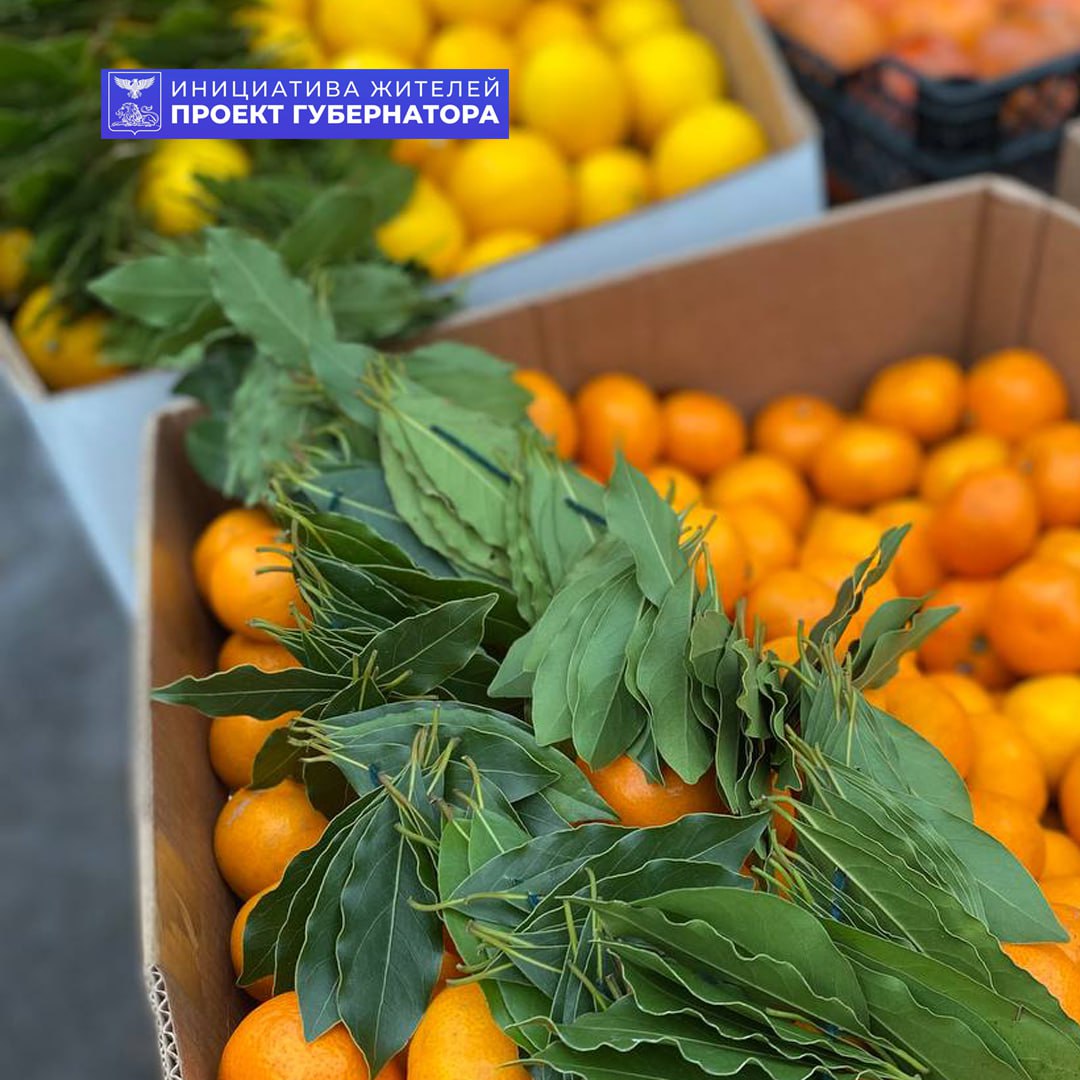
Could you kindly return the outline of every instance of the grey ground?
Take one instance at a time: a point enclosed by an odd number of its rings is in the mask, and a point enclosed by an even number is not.
[[[24,1080],[147,1080],[158,1075],[153,1033],[145,1003],[138,960],[128,757],[129,640],[127,623],[60,493],[30,426],[4,380],[0,379],[0,910],[0,1077]]]

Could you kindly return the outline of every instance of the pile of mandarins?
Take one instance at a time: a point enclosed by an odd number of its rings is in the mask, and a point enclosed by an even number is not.
[[[984,357],[967,372],[946,356],[920,355],[886,367],[869,383],[857,412],[847,416],[821,397],[795,393],[769,402],[748,424],[733,404],[713,394],[683,389],[662,398],[640,380],[625,374],[606,374],[588,381],[572,400],[543,372],[522,372],[518,378],[534,394],[531,415],[563,454],[603,483],[612,470],[616,446],[687,516],[688,529],[709,525],[708,554],[729,610],[745,599],[747,618],[764,623],[767,647],[788,660],[796,655],[798,624],[810,627],[830,610],[837,588],[890,525],[912,526],[889,574],[874,586],[847,635],[850,641],[880,603],[899,595],[932,597],[930,603],[959,609],[872,699],[935,744],[970,785],[977,823],[1008,846],[1045,888],[1052,902],[1080,908],[1080,422],[1068,420],[1069,394],[1062,377],[1043,356],[1026,349],[1009,349]]]
[[[943,79],[995,79],[1038,65],[1080,49],[1080,7],[1072,0],[757,0],[759,8],[774,25],[845,72],[888,56],[900,59],[927,77]]]

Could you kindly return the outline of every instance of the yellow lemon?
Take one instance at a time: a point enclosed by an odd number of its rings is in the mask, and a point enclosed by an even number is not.
[[[401,262],[416,261],[426,268],[436,277],[447,277],[458,264],[465,246],[466,238],[465,228],[457,211],[450,201],[429,179],[420,177],[407,204],[397,215],[378,229],[376,236],[379,247],[389,258]]]
[[[538,133],[512,128],[508,140],[477,140],[464,147],[452,169],[449,184],[450,194],[474,236],[510,228],[530,230],[546,240],[563,232],[570,223],[573,201],[573,186],[569,167],[551,142]]]
[[[662,197],[671,197],[725,176],[762,158],[768,151],[767,139],[761,124],[742,106],[732,101],[717,101],[700,106],[682,117],[662,136],[655,149],[654,168],[658,194]]]
[[[683,24],[682,12],[675,0],[603,0],[596,13],[596,28],[602,39],[614,48],[623,48],[642,38],[666,29],[678,27]]]
[[[21,288],[27,277],[29,257],[33,246],[33,236],[28,230],[21,228],[0,229],[0,298],[14,295]]]
[[[627,147],[616,147],[597,151],[587,156],[579,163],[576,174],[577,201],[577,225],[585,229],[633,212],[649,202],[652,194],[652,177],[648,161],[641,152]]]
[[[646,37],[629,46],[622,54],[622,64],[629,88],[635,131],[647,145],[651,145],[672,122],[692,108],[716,98],[724,89],[724,74],[721,61],[711,43],[698,33],[683,29],[674,29]]]
[[[512,74],[516,64],[516,51],[512,41],[495,27],[479,22],[455,24],[440,31],[433,40],[426,56],[426,67],[434,69],[510,69]]]
[[[525,126],[547,135],[570,157],[577,158],[594,150],[619,144],[626,136],[629,126],[629,102],[624,79],[616,61],[601,45],[588,40],[571,38],[553,42],[534,53],[526,62],[522,75],[520,92],[521,114]]]
[[[1002,703],[1003,713],[1017,725],[1038,753],[1051,789],[1056,789],[1070,761],[1080,753],[1080,677],[1073,675],[1051,675],[1025,680],[1007,692]]]
[[[315,27],[326,51],[333,55],[362,47],[380,47],[411,62],[417,61],[424,50],[431,28],[431,20],[423,0],[315,0]]]
[[[466,250],[457,268],[457,273],[462,274],[474,273],[533,250],[542,245],[542,239],[534,233],[521,229],[508,229],[490,233],[478,240]]]
[[[107,319],[100,313],[92,313],[67,322],[64,307],[55,304],[51,288],[43,286],[33,291],[16,313],[13,329],[26,355],[46,384],[55,391],[87,385],[114,377],[122,372],[122,367],[103,363],[103,344]]]
[[[237,15],[237,22],[249,26],[251,34],[250,50],[277,67],[318,67],[323,63],[324,57],[307,22],[287,14],[280,14],[271,9],[246,9]]]
[[[591,28],[587,18],[578,7],[566,0],[537,0],[524,15],[516,30],[516,38],[519,49],[523,55],[529,55],[551,42],[568,38],[588,38],[591,34]]]
[[[529,5],[529,0],[429,0],[430,6],[440,20],[446,23],[469,21],[477,21],[486,22],[505,29],[516,23],[522,16]]]
[[[159,233],[168,236],[179,236],[196,232],[214,220],[214,201],[198,178],[226,179],[244,177],[250,172],[250,160],[238,144],[225,140],[163,141],[144,167],[137,199],[138,207]]]
[[[366,47],[349,50],[337,57],[331,66],[337,69],[367,70],[392,69],[406,69],[412,67],[407,61],[387,50],[376,47]]]

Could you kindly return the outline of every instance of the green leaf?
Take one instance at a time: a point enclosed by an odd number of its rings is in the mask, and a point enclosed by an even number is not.
[[[417,910],[411,902],[431,901],[418,869],[418,854],[398,828],[398,808],[389,799],[380,806],[375,828],[355,847],[350,874],[339,898],[344,921],[335,946],[340,979],[336,1005],[343,1023],[363,1051],[373,1076],[407,1044],[425,1011],[440,969],[443,947],[439,920],[434,914]]]
[[[363,463],[347,467],[329,469],[297,482],[297,489],[318,509],[346,515],[366,524],[378,534],[405,551],[416,565],[437,576],[454,576],[454,569],[441,555],[421,543],[396,510],[381,469],[377,465]]]
[[[605,514],[610,532],[625,543],[633,555],[640,589],[653,604],[659,608],[686,570],[686,561],[679,547],[679,519],[671,507],[656,491],[643,474],[629,465],[620,453],[604,500]]]
[[[403,694],[420,695],[432,692],[447,678],[462,669],[475,654],[484,637],[485,619],[497,600],[494,594],[446,602],[426,612],[407,618],[374,636],[369,649],[378,656],[379,680],[385,683],[395,682],[398,691]]]
[[[287,229],[278,242],[277,249],[288,269],[295,275],[305,274],[318,267],[335,263],[353,257],[369,243],[375,224],[371,198],[361,187],[338,185],[324,190]]]
[[[207,255],[215,298],[235,327],[254,340],[258,348],[272,356],[281,364],[293,368],[305,368],[315,343],[333,341],[333,325],[328,315],[320,309],[309,287],[290,275],[280,256],[262,242],[231,229],[214,228],[206,231]]]
[[[124,263],[91,283],[90,292],[114,309],[151,327],[167,329],[192,319],[201,307],[212,300],[208,263],[203,256],[153,256]]]
[[[366,428],[374,429],[376,417],[374,409],[361,396],[364,380],[370,365],[378,353],[366,345],[345,343],[327,340],[317,340],[312,343],[310,354],[312,370],[335,405],[352,421]]]
[[[524,420],[532,396],[514,381],[512,365],[480,349],[454,342],[435,342],[412,351],[404,359],[408,378],[434,395],[471,411],[480,413],[509,425]]]
[[[201,678],[184,677],[154,692],[153,699],[161,703],[193,707],[208,716],[248,715],[264,720],[274,719],[289,711],[305,711],[324,701],[349,683],[348,677],[298,668],[269,672],[250,665],[242,665]]]
[[[698,721],[691,704],[691,684],[688,666],[689,641],[694,608],[695,587],[693,570],[687,566],[660,606],[651,635],[643,650],[636,674],[636,683],[650,705],[652,729],[660,756],[686,783],[695,783],[708,771],[713,759],[713,745],[708,734]]]
[[[327,301],[340,338],[345,341],[380,342],[398,338],[422,328],[446,312],[450,305],[447,300],[434,297],[404,267],[375,263],[356,263],[330,269],[326,277]]]

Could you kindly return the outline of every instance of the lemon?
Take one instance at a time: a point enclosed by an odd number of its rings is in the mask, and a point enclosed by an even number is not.
[[[577,225],[583,228],[591,227],[636,211],[649,202],[652,194],[652,177],[648,160],[641,152],[627,147],[617,147],[598,151],[586,157],[579,163],[576,175],[577,201]]]
[[[488,23],[504,29],[509,28],[520,19],[529,5],[529,0],[429,0],[430,6],[440,20],[447,23],[467,21],[479,21]],[[388,3],[394,3],[398,0],[382,0]]]
[[[690,109],[716,98],[724,89],[724,72],[720,58],[709,41],[693,30],[675,29],[648,36],[629,46],[621,56],[631,98],[635,130],[646,145],[651,145],[668,125]]]
[[[658,193],[662,197],[670,197],[717,179],[746,166],[763,157],[768,151],[767,139],[761,124],[743,106],[731,101],[717,101],[700,106],[683,116],[660,139],[654,151],[654,171]]]
[[[526,63],[522,74],[520,91],[521,115],[525,126],[547,135],[570,157],[577,158],[595,150],[620,143],[628,133],[630,115],[626,85],[618,64],[608,51],[595,42],[582,39],[565,39],[550,43],[533,54]]]
[[[568,38],[588,38],[592,31],[588,20],[579,7],[566,0],[537,0],[529,8],[517,27],[516,38],[519,50],[526,57],[551,42]]]
[[[26,355],[48,387],[56,391],[90,384],[114,377],[122,372],[122,368],[102,362],[104,336],[107,320],[103,314],[93,313],[68,322],[63,308],[55,303],[52,288],[42,285],[29,295],[17,312],[13,321],[13,329]]]
[[[417,61],[424,49],[431,30],[431,21],[423,0],[315,0],[315,24],[318,36],[327,52],[334,55],[362,47],[380,47],[411,62]]]
[[[387,50],[377,47],[364,47],[347,51],[336,58],[331,66],[337,69],[367,70],[392,69],[406,69],[412,67],[407,61]]]
[[[433,140],[423,139],[397,139],[391,145],[391,157],[396,163],[417,168],[421,167],[434,144]]]
[[[510,69],[512,74],[516,64],[516,50],[510,39],[494,27],[480,22],[458,23],[444,29],[436,35],[427,53],[426,64],[427,68],[454,69]]]
[[[33,246],[33,235],[27,230],[22,228],[0,229],[0,299],[6,296],[13,296],[21,288],[27,277],[29,257]]]
[[[460,274],[474,273],[531,251],[543,244],[541,238],[530,231],[519,229],[507,229],[488,234],[477,241],[467,249],[456,270]]]
[[[683,23],[682,13],[675,0],[603,0],[596,13],[596,26],[601,39],[614,48],[623,48],[642,38],[666,29],[680,27]]]
[[[214,201],[199,180],[200,176],[216,179],[228,179],[246,176],[250,171],[250,161],[239,145],[227,140],[166,140],[160,144],[145,166],[137,198],[138,207],[159,233],[168,236],[179,236],[195,232],[214,221]]]
[[[419,177],[409,201],[397,215],[377,230],[376,238],[380,249],[390,258],[399,262],[415,261],[423,265],[436,277],[446,277],[453,271],[460,259],[466,243],[465,228],[457,211],[450,201],[429,179]]]
[[[249,25],[251,32],[251,52],[265,57],[273,64],[280,67],[318,67],[323,63],[324,57],[307,23],[292,16],[264,9],[248,9],[237,19]]]
[[[573,186],[569,167],[551,142],[538,133],[512,128],[508,140],[476,140],[463,148],[451,172],[449,184],[450,195],[462,213],[472,233],[478,236],[498,230],[526,229],[547,240],[563,232],[569,224],[573,205]]]

